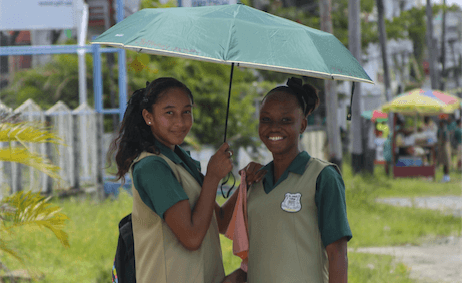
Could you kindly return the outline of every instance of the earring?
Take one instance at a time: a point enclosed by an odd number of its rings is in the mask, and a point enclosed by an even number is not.
[[[149,120],[148,124],[151,125],[151,122]]]

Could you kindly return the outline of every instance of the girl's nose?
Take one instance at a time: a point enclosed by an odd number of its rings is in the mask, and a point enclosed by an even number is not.
[[[174,120],[174,124],[180,126],[181,126],[185,125],[186,121],[186,118],[181,115],[175,115]]]
[[[271,128],[274,129],[280,129],[281,128],[281,124],[278,122],[274,122],[271,124]]]

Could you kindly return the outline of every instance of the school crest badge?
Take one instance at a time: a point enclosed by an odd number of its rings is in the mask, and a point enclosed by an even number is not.
[[[283,210],[287,212],[293,212],[291,213],[297,212],[301,210],[301,196],[303,196],[299,193],[293,194],[289,193],[285,193],[285,198],[281,204],[282,211]]]

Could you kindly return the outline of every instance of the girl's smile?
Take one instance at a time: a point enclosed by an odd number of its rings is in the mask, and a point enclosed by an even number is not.
[[[156,103],[152,105],[152,113],[144,112],[145,120],[150,127],[153,134],[156,139],[173,150],[175,146],[183,143],[184,139],[191,129],[193,121],[192,108],[192,104],[191,100],[186,92],[179,88],[172,88],[161,94]]]
[[[263,102],[260,114],[259,129],[260,138],[274,156],[281,155],[289,153],[290,156],[298,154],[298,142],[300,133],[306,128],[306,121],[296,99],[293,95],[282,92],[275,92],[267,97]]]

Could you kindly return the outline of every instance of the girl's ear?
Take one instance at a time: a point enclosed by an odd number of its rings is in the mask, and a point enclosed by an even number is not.
[[[305,129],[306,131],[307,123],[307,119],[306,117],[302,119],[300,134],[304,133]]]
[[[142,110],[142,115],[145,122],[148,126],[152,125],[153,117],[151,113],[145,109]]]

